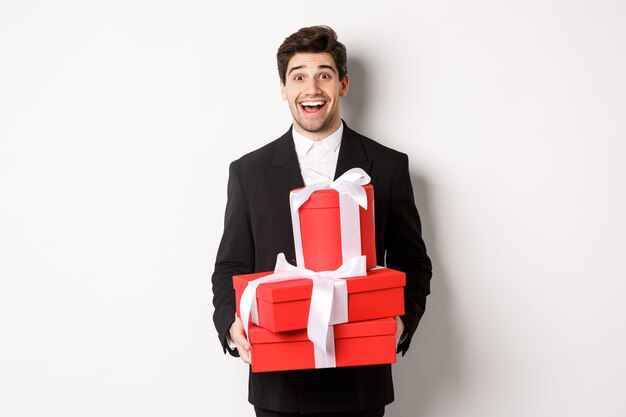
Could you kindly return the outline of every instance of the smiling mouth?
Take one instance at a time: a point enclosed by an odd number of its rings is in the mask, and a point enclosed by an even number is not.
[[[326,101],[322,100],[311,100],[309,101],[304,101],[299,103],[300,107],[303,111],[304,113],[313,115],[317,113],[326,105]]]

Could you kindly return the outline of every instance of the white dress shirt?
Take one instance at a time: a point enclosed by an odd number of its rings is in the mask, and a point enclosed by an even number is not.
[[[333,181],[335,173],[343,131],[343,121],[337,130],[327,137],[321,140],[317,141],[312,140],[299,133],[292,127],[292,132],[299,164],[304,183],[306,185],[322,182]]]

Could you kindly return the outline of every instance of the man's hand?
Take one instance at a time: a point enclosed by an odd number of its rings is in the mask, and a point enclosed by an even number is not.
[[[236,347],[241,358],[244,362],[249,364],[251,363],[250,354],[250,345],[246,338],[246,336],[244,328],[240,318],[236,316],[235,322],[231,326],[229,330],[229,334],[231,339],[236,345]]]
[[[404,332],[405,327],[403,322],[399,316],[394,317],[396,324],[395,341],[397,349],[397,347],[402,336]]]

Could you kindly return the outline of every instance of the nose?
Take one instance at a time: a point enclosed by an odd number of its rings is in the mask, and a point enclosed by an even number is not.
[[[319,81],[318,79],[314,77],[310,77],[306,82],[304,91],[306,95],[314,96],[318,95],[321,91],[319,87]]]

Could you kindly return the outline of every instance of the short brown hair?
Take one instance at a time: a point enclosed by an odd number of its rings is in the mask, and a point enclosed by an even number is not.
[[[345,45],[338,41],[336,32],[331,28],[327,26],[314,26],[302,28],[285,39],[277,51],[277,60],[278,70],[280,78],[284,84],[286,81],[286,73],[289,60],[297,53],[329,53],[333,58],[339,72],[339,78],[342,80],[347,73],[347,55]]]

